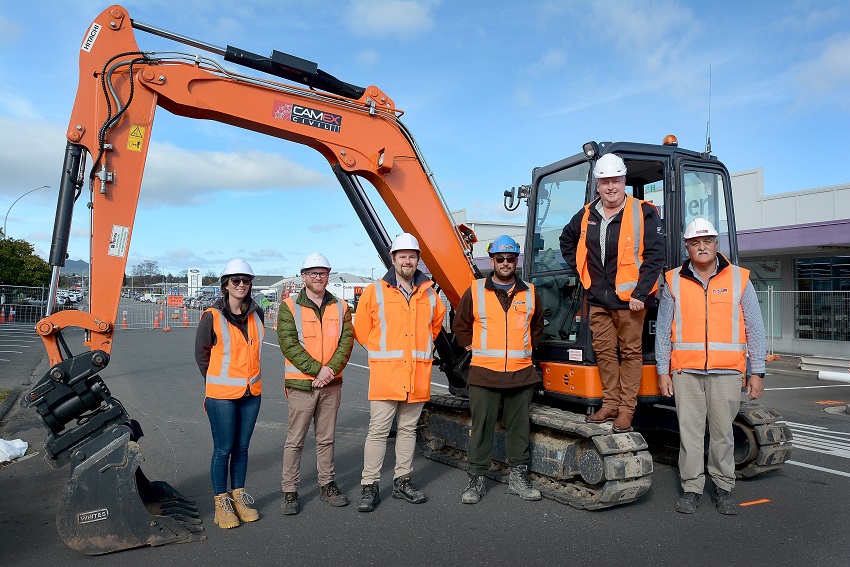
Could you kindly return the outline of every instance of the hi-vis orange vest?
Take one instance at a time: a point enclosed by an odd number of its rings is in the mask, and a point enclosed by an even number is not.
[[[615,284],[615,290],[619,298],[623,301],[628,301],[637,284],[639,277],[639,270],[643,262],[644,244],[644,222],[642,208],[643,201],[627,195],[622,217],[618,243],[617,259],[618,263]],[[591,285],[591,277],[588,265],[587,248],[587,232],[591,203],[584,207],[585,211],[582,219],[580,236],[577,244],[576,255],[577,270],[584,288],[589,289]],[[651,290],[657,292],[657,281]]]
[[[701,284],[680,276],[681,267],[667,272],[665,277],[675,304],[672,331],[671,370],[691,369],[734,369],[744,373],[746,369],[746,337],[743,313],[740,303],[744,291],[748,283],[749,271],[731,264],[711,279],[706,290]]]
[[[342,332],[343,319],[347,306],[345,302],[338,299],[336,303],[327,305],[323,312],[321,321],[317,318],[314,310],[300,305],[290,296],[284,300],[293,316],[299,341],[310,356],[319,361],[322,365],[326,365],[338,347]],[[285,364],[285,380],[313,380],[315,377],[300,372],[287,358]],[[341,370],[335,377],[342,377]]]
[[[514,295],[509,309],[506,313],[496,294],[485,289],[485,279],[480,279],[472,284],[473,337],[471,365],[501,372],[513,372],[532,365],[532,352],[530,323],[534,309],[534,285],[527,283],[528,289],[519,292]]]
[[[252,395],[261,395],[262,389],[260,359],[264,329],[261,319],[256,313],[251,313],[248,318],[248,341],[237,327],[230,324],[222,313],[216,309],[210,308],[205,311],[213,315],[213,329],[218,341],[212,348],[210,362],[206,376],[206,397],[221,399],[234,399],[242,397],[249,386]]]
[[[430,399],[433,342],[442,327],[446,307],[432,288],[434,282],[428,281],[417,286],[409,302],[400,291],[382,279],[367,286],[359,301],[353,324],[356,340],[367,348],[370,373],[368,400],[392,400],[412,402],[423,402]]]

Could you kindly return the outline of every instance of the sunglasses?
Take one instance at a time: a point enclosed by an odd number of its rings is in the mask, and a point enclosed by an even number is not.
[[[251,278],[245,277],[231,277],[229,281],[235,287],[241,284],[250,285],[251,281]]]
[[[518,260],[516,256],[493,256],[493,261],[497,264],[506,263],[514,263]]]

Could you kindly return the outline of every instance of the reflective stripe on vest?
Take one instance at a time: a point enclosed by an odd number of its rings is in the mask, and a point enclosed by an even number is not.
[[[472,284],[472,307],[474,316],[472,350],[472,365],[499,371],[516,371],[531,364],[532,349],[530,331],[530,322],[534,309],[534,289],[532,284],[526,284],[529,288],[514,295],[512,299],[512,308],[506,313],[494,291],[488,294],[485,286],[486,280],[481,278]],[[518,305],[524,305],[525,313],[514,318],[516,325],[511,325],[509,320],[511,312],[520,313]]]
[[[744,373],[746,366],[746,335],[740,303],[748,281],[749,271],[730,264],[727,268],[711,278],[707,289],[698,283],[688,280],[688,288],[684,293],[680,267],[667,273],[667,279],[674,302],[671,352],[671,366],[679,371],[684,368],[699,369],[737,369]],[[729,293],[729,302],[711,302],[712,298]],[[699,343],[695,338],[703,338]]]
[[[211,357],[221,355],[220,369],[217,374],[213,374],[208,371],[206,377],[206,383],[211,386],[221,386],[235,388],[241,388],[261,382],[261,373],[259,363],[261,356],[262,345],[264,334],[264,328],[260,319],[254,312],[249,315],[248,328],[249,339],[247,348],[256,348],[256,374],[252,376],[233,376],[231,345],[232,347],[231,327],[224,314],[216,309],[207,309],[215,318],[214,329],[219,336],[219,341],[213,348]],[[214,366],[211,358],[210,369],[219,364],[217,360]],[[252,339],[256,339],[254,346]]]
[[[382,283],[375,283],[375,288],[376,304],[378,308],[378,317],[380,333],[380,341],[378,350],[368,350],[368,359],[393,360],[399,360],[404,358],[404,350],[387,350],[387,324],[385,314],[385,300],[384,291]],[[414,360],[429,360],[432,358],[433,340],[429,329],[427,347],[425,351],[417,350],[412,350],[411,355]],[[431,314],[430,320],[434,319],[436,310],[437,296],[433,289],[430,286],[425,289],[430,304]]]
[[[640,268],[643,262],[643,237],[644,231],[642,205],[645,201],[640,200],[627,195],[622,216],[618,244],[617,271],[615,281],[615,290],[619,298],[623,301],[628,301],[638,282]],[[589,289],[592,283],[587,256],[587,231],[590,214],[591,202],[585,206],[581,224],[581,230],[576,252],[576,258],[577,270],[584,288]],[[628,251],[630,242],[632,251],[629,256]],[[656,281],[652,291],[658,290]]]
[[[299,342],[312,357],[317,359],[324,366],[328,361],[322,360],[323,356],[321,352],[316,353],[312,352],[308,348],[304,338],[303,325],[303,307],[290,297],[284,300],[290,308],[293,315]],[[338,314],[339,319],[338,334],[335,336],[336,340],[335,350],[341,337],[345,310],[344,303],[338,299],[335,304]],[[285,365],[285,373],[290,374],[298,374],[294,378],[313,379],[313,377],[303,374],[286,358]],[[288,379],[293,377],[287,376]]]

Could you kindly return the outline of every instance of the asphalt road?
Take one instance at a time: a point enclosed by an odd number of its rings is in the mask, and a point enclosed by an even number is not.
[[[40,454],[0,468],[0,565],[161,565],[165,564],[326,565],[591,565],[599,563],[634,566],[847,565],[850,554],[848,495],[850,488],[850,415],[824,411],[850,402],[848,386],[799,376],[769,375],[764,403],[781,411],[797,436],[795,454],[781,472],[738,483],[734,495],[740,503],[761,502],[741,507],[738,517],[720,516],[706,497],[696,515],[684,516],[672,509],[680,491],[675,467],[656,463],[650,490],[639,502],[597,512],[580,511],[551,501],[526,502],[505,493],[507,487],[488,481],[490,492],[475,507],[459,503],[466,480],[465,472],[416,456],[414,479],[430,498],[426,504],[414,505],[391,498],[392,440],[381,483],[381,504],[371,515],[356,512],[363,447],[368,421],[366,353],[358,345],[346,370],[336,447],[337,482],[354,504],[337,510],[319,502],[312,433],[304,448],[300,491],[303,510],[298,516],[284,516],[279,512],[281,455],[286,432],[286,402],[282,388],[283,361],[273,332],[268,334],[263,352],[264,395],[259,420],[252,440],[247,489],[255,498],[261,521],[224,531],[213,524],[213,501],[208,472],[211,443],[208,422],[202,409],[203,383],[193,360],[194,329],[175,328],[171,333],[145,330],[116,332],[111,364],[102,375],[112,392],[146,431],[141,443],[146,460],[142,468],[150,479],[164,479],[198,502],[208,539],[202,542],[132,550],[94,558],[72,552],[60,541],[55,528],[56,504],[70,471],[50,469]],[[0,425],[0,438],[21,438],[31,443],[29,454],[40,452],[45,430],[32,411],[14,406]],[[80,334],[68,336],[71,349],[82,350]],[[435,370],[434,382],[446,383]]]

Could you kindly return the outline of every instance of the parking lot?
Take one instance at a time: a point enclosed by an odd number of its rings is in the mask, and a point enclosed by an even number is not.
[[[782,471],[738,483],[734,494],[742,506],[738,517],[719,516],[707,499],[696,515],[686,517],[672,510],[679,491],[676,468],[656,462],[650,491],[636,503],[597,512],[580,511],[552,501],[525,502],[506,494],[504,486],[492,483],[479,506],[460,504],[466,473],[416,455],[414,477],[430,501],[417,507],[391,498],[392,440],[385,463],[380,506],[371,514],[358,513],[354,505],[334,510],[319,501],[312,434],[305,445],[300,492],[304,509],[297,517],[280,515],[280,458],[286,431],[286,402],[281,383],[283,363],[274,332],[267,332],[263,354],[264,393],[261,412],[252,443],[248,485],[262,516],[260,521],[234,530],[221,530],[212,523],[213,509],[208,473],[211,448],[209,425],[202,409],[203,381],[193,361],[194,329],[175,328],[170,334],[146,329],[115,334],[112,362],[102,375],[113,393],[145,429],[143,470],[150,478],[166,480],[198,502],[208,540],[196,543],[135,550],[97,558],[102,565],[221,562],[223,557],[252,564],[297,562],[304,565],[467,565],[487,563],[533,564],[586,562],[620,557],[630,565],[845,565],[850,548],[845,497],[850,486],[850,416],[824,411],[850,401],[850,391],[844,385],[818,381],[806,376],[769,374],[764,403],[780,410],[799,438],[792,460]],[[39,454],[46,430],[32,411],[15,406],[0,425],[0,437],[28,440],[32,457],[0,468],[0,488],[5,496],[0,508],[3,542],[0,565],[87,564],[95,560],[72,552],[60,541],[55,526],[56,503],[69,474],[67,467],[53,471]],[[357,345],[346,373],[336,446],[337,480],[343,491],[356,503],[368,416],[366,356]],[[40,341],[24,333],[16,338],[27,346],[10,356],[19,357],[20,381],[40,355]],[[82,336],[70,333],[69,344],[79,352]],[[435,390],[446,382],[435,370]]]

